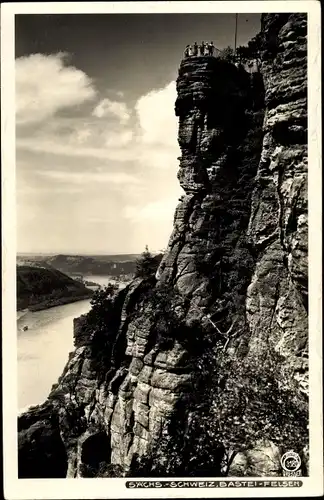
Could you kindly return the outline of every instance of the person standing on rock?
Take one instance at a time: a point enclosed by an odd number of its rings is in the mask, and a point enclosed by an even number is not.
[[[197,56],[198,54],[198,45],[196,41],[193,46],[193,56]]]
[[[213,56],[214,54],[215,47],[214,46],[213,41],[211,41],[208,45],[208,54],[209,56]]]
[[[188,44],[185,49],[184,56],[186,58],[188,58],[190,55],[190,47]]]
[[[205,44],[203,40],[200,46],[200,55],[203,56],[205,55]]]

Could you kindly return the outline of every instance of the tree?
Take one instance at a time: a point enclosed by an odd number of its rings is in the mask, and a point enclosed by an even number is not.
[[[154,256],[150,252],[148,247],[146,244],[145,250],[137,260],[136,265],[135,277],[139,277],[146,278],[152,277],[155,273],[157,269],[159,264],[159,260]]]
[[[246,63],[250,58],[250,54],[249,50],[247,46],[239,46],[236,51],[236,55],[237,59],[240,63]]]
[[[219,57],[229,62],[233,62],[234,60],[234,49],[229,46],[220,51],[219,53]]]
[[[106,287],[96,290],[91,299],[90,303],[92,307],[87,316],[87,326],[93,331],[101,331],[106,329],[106,322],[111,312],[113,304],[113,299],[117,292],[119,288],[116,284],[109,283]]]
[[[254,38],[249,41],[247,46],[241,46],[237,48],[236,52],[236,56],[239,61],[244,64],[250,61],[255,61],[259,68],[261,61],[262,39],[261,34],[257,34]]]

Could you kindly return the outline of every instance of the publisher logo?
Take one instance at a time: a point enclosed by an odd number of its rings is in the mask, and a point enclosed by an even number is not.
[[[296,452],[292,451],[287,451],[281,458],[281,465],[283,469],[286,473],[285,475],[300,475],[296,472],[300,470],[301,464],[301,459],[299,455]]]

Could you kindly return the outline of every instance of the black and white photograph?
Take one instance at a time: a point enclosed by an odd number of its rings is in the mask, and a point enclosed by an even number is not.
[[[3,4],[2,21],[3,211],[3,305],[4,451],[7,498],[135,498],[243,496],[321,494],[323,472],[321,374],[321,215],[320,102],[320,7],[317,1],[283,2],[149,2],[57,3]]]

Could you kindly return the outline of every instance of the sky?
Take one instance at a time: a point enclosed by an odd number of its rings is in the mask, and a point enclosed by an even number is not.
[[[219,50],[234,43],[235,14],[56,14],[16,15],[15,31],[16,63],[16,176],[17,208],[17,252],[96,254],[141,253],[147,244],[152,252],[166,248],[172,229],[174,211],[182,192],[176,177],[180,152],[177,140],[178,121],[174,114],[177,74],[185,46],[196,41],[212,41]],[[237,45],[245,45],[260,29],[260,14],[239,14]]]

